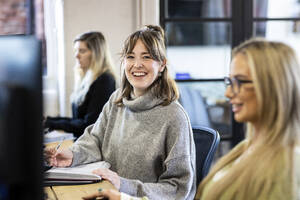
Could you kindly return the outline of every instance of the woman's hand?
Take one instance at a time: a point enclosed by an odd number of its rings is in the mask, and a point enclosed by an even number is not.
[[[68,167],[72,164],[73,158],[73,152],[68,149],[61,150],[57,150],[54,148],[46,148],[44,151],[44,157],[46,161],[50,166],[59,167]]]
[[[99,189],[98,192],[96,192],[90,195],[83,197],[84,200],[90,200],[98,198],[96,197],[108,198],[110,200],[120,200],[121,198],[121,193],[119,191],[111,189]]]
[[[102,177],[102,178],[107,180],[111,182],[116,188],[118,191],[120,188],[120,178],[118,174],[106,168],[101,168],[94,170],[93,173],[98,175]]]

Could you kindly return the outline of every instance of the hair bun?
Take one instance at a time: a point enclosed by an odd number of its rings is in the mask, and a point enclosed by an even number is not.
[[[152,25],[147,25],[142,29],[146,30],[158,32],[160,35],[161,33],[161,35],[164,39],[164,31],[160,26]]]

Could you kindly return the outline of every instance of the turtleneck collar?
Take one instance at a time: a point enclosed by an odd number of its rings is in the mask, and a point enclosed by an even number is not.
[[[153,108],[158,105],[160,105],[163,101],[163,100],[156,97],[149,91],[143,95],[138,97],[135,97],[132,93],[130,99],[123,98],[122,100],[124,105],[130,109],[131,110],[136,112],[148,110]]]

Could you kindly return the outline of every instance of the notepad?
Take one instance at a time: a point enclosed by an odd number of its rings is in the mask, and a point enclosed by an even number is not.
[[[44,173],[45,178],[44,179],[44,183],[50,185],[59,185],[78,184],[84,184],[89,183],[98,182],[102,179],[101,178],[100,176],[92,173],[93,170],[100,168],[110,168],[110,164],[108,162],[102,161],[98,161],[100,162],[91,163],[77,166],[73,167],[62,168],[58,167],[54,167],[48,170]]]
[[[44,134],[44,144],[45,144],[53,142],[58,142],[64,140],[74,140],[75,138],[73,134],[74,133],[65,133],[67,132],[52,130],[54,131],[52,131],[48,133]]]

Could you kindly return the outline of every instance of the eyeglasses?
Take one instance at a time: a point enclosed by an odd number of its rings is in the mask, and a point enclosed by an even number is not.
[[[224,77],[224,82],[226,86],[226,87],[230,86],[232,90],[232,91],[235,95],[239,93],[240,91],[240,87],[241,89],[242,84],[252,83],[254,81],[248,80],[241,80],[235,77],[231,78],[227,77]]]

